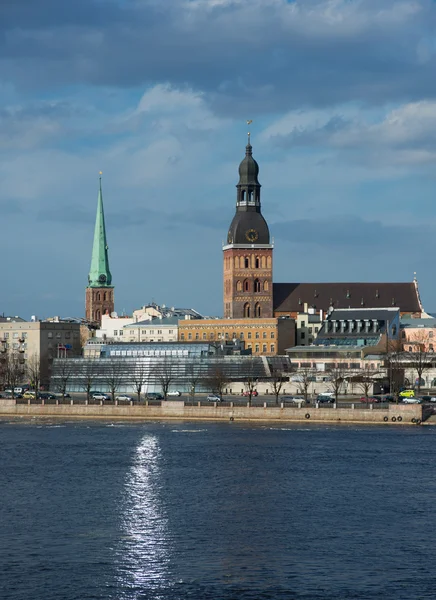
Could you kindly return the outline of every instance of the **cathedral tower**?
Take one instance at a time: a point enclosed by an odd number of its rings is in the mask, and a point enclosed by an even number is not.
[[[114,286],[111,285],[112,281],[112,276],[109,268],[108,249],[106,235],[102,194],[101,175],[100,177],[97,210],[92,253],[91,265],[88,277],[88,285],[86,289],[85,314],[86,321],[100,323],[102,315],[107,313],[111,314],[114,310]]]
[[[229,229],[227,243],[223,248],[224,260],[224,317],[236,319],[247,318],[273,318],[273,297],[272,272],[273,246],[270,242],[269,228],[261,213],[260,190],[261,186],[258,180],[259,167],[252,155],[252,148],[249,135],[245,158],[240,162],[239,171],[240,178],[237,186],[236,212]]]

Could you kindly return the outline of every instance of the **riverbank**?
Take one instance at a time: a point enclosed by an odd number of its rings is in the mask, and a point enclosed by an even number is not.
[[[167,420],[231,421],[303,422],[312,423],[380,424],[401,425],[419,424],[425,421],[429,415],[422,405],[390,405],[386,408],[362,408],[358,405],[354,405],[350,408],[301,407],[269,406],[238,406],[234,405],[220,406],[217,402],[210,406],[198,405],[186,405],[180,401],[168,401],[154,406],[138,405],[116,405],[50,404],[16,404],[14,400],[1,399],[0,404],[0,417],[30,417],[69,418],[86,419]]]

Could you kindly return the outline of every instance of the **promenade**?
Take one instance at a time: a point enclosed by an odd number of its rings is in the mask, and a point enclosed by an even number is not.
[[[34,417],[110,419],[151,420],[192,420],[237,421],[301,422],[312,423],[407,425],[421,424],[433,414],[432,408],[420,405],[402,405],[392,404],[380,406],[371,405],[363,406],[359,403],[328,407],[321,405],[286,406],[282,403],[278,405],[258,404],[227,402],[220,403],[199,401],[187,402],[182,400],[168,401],[123,402],[101,401],[90,403],[74,400],[24,400],[0,399],[0,417]]]

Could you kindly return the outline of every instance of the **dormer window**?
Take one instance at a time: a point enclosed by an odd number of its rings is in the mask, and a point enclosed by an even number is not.
[[[349,289],[348,291],[347,289],[346,298],[350,298],[351,296]]]

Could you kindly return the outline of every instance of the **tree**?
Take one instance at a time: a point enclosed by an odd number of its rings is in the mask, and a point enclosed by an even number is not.
[[[69,381],[73,372],[72,363],[69,359],[61,359],[57,361],[56,370],[56,376],[55,380],[56,384],[56,389],[61,393],[62,397],[65,397]]]
[[[424,330],[418,332],[412,333],[408,339],[407,344],[412,350],[406,353],[407,361],[412,370],[416,372],[417,378],[417,384],[418,396],[420,393],[422,378],[423,373],[432,367],[432,360],[434,357],[434,352],[428,350],[429,345],[428,342],[428,333]]]
[[[283,371],[275,365],[270,365],[270,371],[271,375],[270,377],[270,381],[272,388],[273,393],[275,396],[276,401],[276,405],[278,405],[278,398],[279,396],[285,381],[288,379],[283,376]]]
[[[166,401],[171,384],[177,379],[176,375],[177,373],[176,366],[170,357],[166,357],[161,361],[156,364],[155,371],[155,376],[156,380],[160,386],[163,396]]]
[[[203,380],[202,365],[198,362],[194,360],[193,362],[187,365],[186,370],[187,379],[189,383],[190,387],[190,394],[193,400],[194,399],[197,387],[201,382]]]
[[[38,353],[34,353],[28,358],[26,366],[26,371],[31,385],[35,393],[35,398],[38,398],[39,394],[41,379],[41,366],[40,357]]]
[[[80,381],[81,388],[86,392],[87,396],[87,400],[89,403],[90,396],[90,392],[92,389],[93,385],[96,375],[96,365],[92,359],[84,359],[82,369]]]
[[[12,398],[15,398],[15,389],[22,378],[24,373],[23,360],[21,354],[15,351],[2,353],[0,369],[1,371],[1,376],[3,384],[11,389]]]
[[[401,339],[391,340],[388,339],[386,344],[385,363],[389,388],[389,394],[394,396],[398,404],[399,399],[399,394],[404,383],[404,356]]]
[[[349,372],[347,363],[340,361],[339,360],[336,364],[332,364],[328,371],[329,376],[331,385],[333,389],[336,404],[338,402],[338,398],[347,375]]]
[[[221,399],[225,388],[229,381],[228,376],[223,364],[217,363],[211,365],[208,373],[205,379],[205,382],[210,391],[217,394]]]
[[[358,388],[363,394],[366,399],[370,396],[370,392],[373,387],[375,379],[376,371],[370,370],[368,365],[365,365],[365,367],[358,370],[356,372],[353,376],[353,381],[357,386]]]
[[[308,393],[310,385],[314,380],[315,376],[315,372],[313,368],[309,367],[302,367],[298,369],[297,377],[300,389],[304,397],[306,403],[308,399]]]
[[[123,380],[123,373],[124,367],[120,359],[114,358],[107,358],[104,362],[105,378],[104,376],[105,382],[110,392],[112,401],[115,402],[115,395],[121,384]]]
[[[258,374],[256,370],[256,365],[255,360],[252,356],[243,361],[240,366],[240,378],[244,385],[246,394],[249,399],[249,404],[251,404],[252,398],[258,384]]]
[[[138,404],[140,401],[142,389],[147,382],[149,377],[149,371],[148,364],[142,361],[133,365],[133,369],[132,382],[135,388],[137,396]]]

